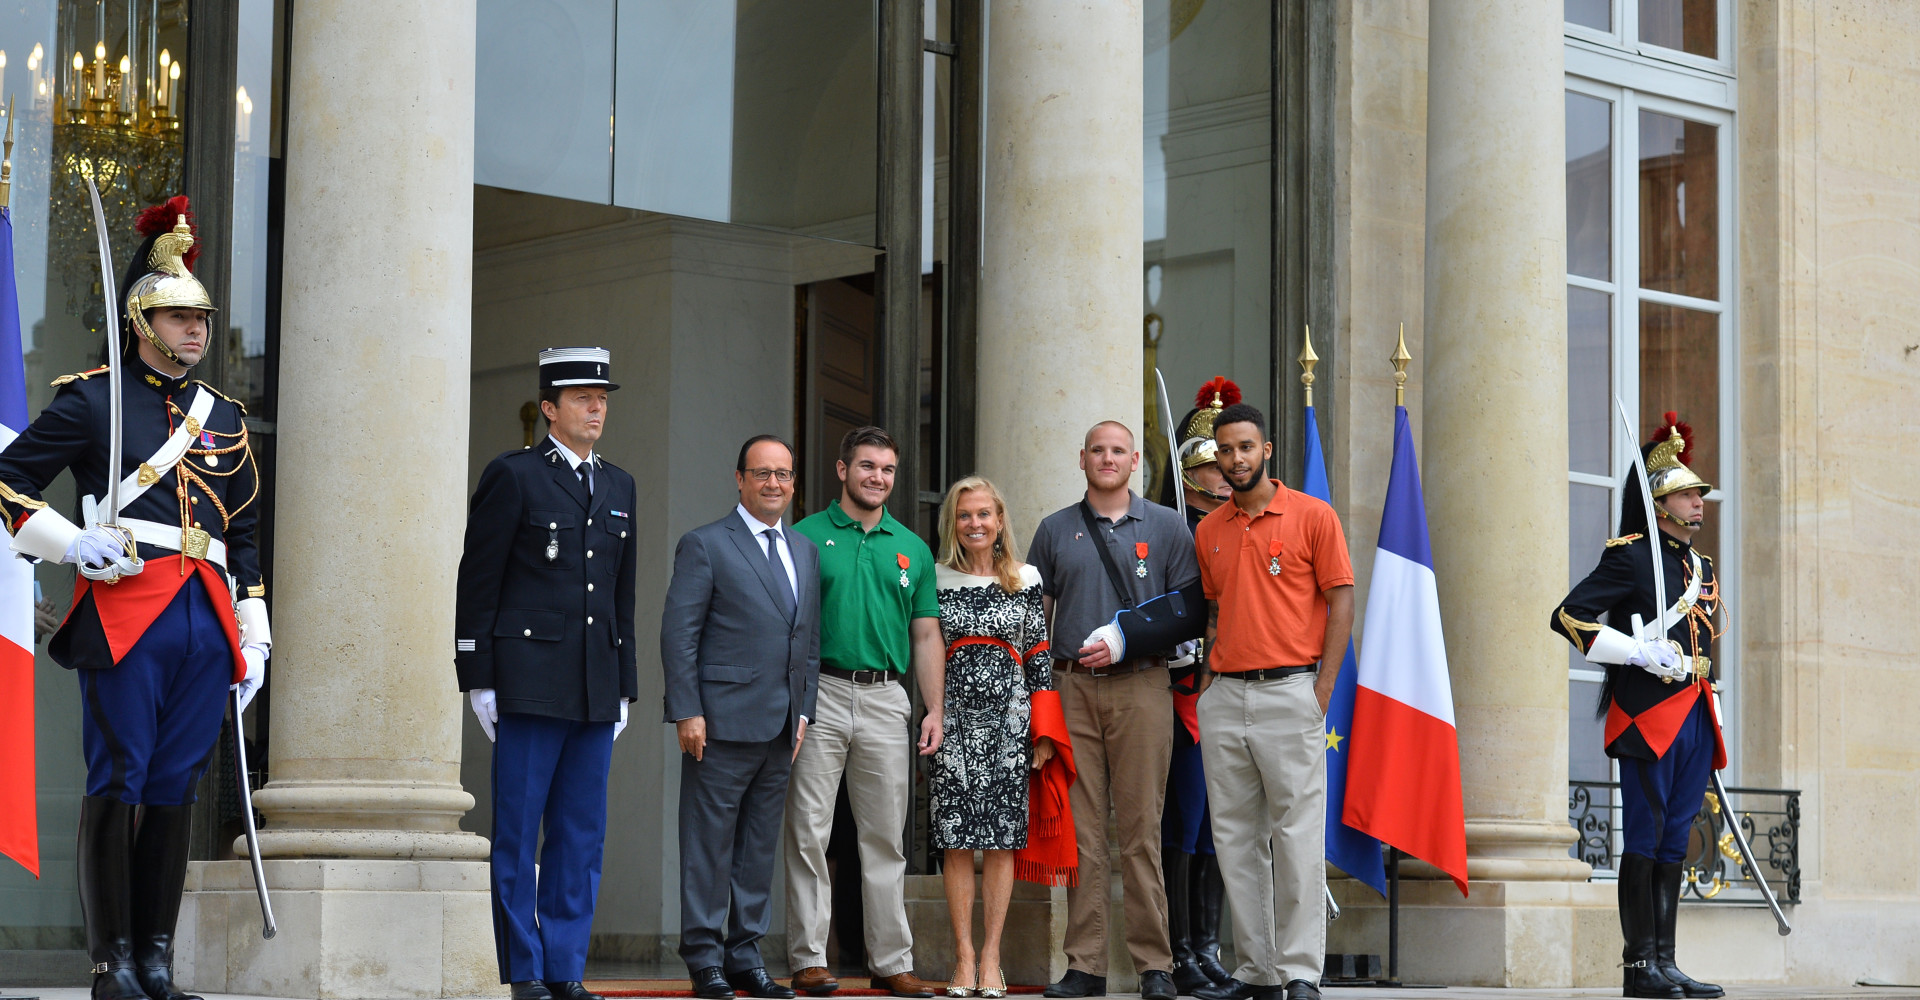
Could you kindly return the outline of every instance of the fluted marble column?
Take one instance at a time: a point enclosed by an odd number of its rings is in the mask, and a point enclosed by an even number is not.
[[[985,210],[979,322],[978,469],[1003,487],[1023,546],[1041,517],[1070,502],[1085,489],[1076,458],[1084,430],[1102,419],[1121,420],[1140,435],[1142,418],[1143,32],[1140,0],[996,0],[991,11],[987,98]]]
[[[1426,489],[1460,740],[1471,878],[1495,880],[1585,879],[1588,867],[1566,854],[1575,834],[1567,822],[1567,681],[1565,642],[1546,628],[1552,601],[1567,588],[1568,485],[1567,480],[1563,23],[1559,5],[1526,0],[1433,3],[1430,9],[1424,408]]]

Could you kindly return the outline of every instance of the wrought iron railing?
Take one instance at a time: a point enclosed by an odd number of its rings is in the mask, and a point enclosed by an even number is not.
[[[1759,876],[1767,881],[1782,904],[1800,902],[1801,874],[1799,859],[1800,791],[1736,787],[1727,789],[1734,802],[1724,804],[1709,790],[1690,832],[1683,898],[1702,902],[1751,904],[1763,902],[1752,871],[1743,864],[1729,822],[1738,822],[1756,857]],[[1597,878],[1611,878],[1623,841],[1619,784],[1613,782],[1569,781],[1569,819],[1579,836],[1569,853],[1593,867]]]

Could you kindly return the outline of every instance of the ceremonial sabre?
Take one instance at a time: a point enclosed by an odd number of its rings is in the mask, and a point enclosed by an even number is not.
[[[1178,438],[1171,415],[1164,379],[1157,366],[1154,370],[1156,380],[1158,405],[1169,447],[1169,459],[1175,482],[1171,484],[1176,507],[1184,521],[1187,515]]]
[[[138,557],[131,533],[118,524],[120,487],[123,470],[122,428],[123,424],[122,386],[122,350],[119,321],[120,308],[116,301],[117,285],[113,273],[113,262],[104,210],[99,193],[92,179],[88,176],[87,181],[96,231],[105,305],[105,324],[107,339],[107,360],[111,375],[109,379],[109,455],[104,512],[97,514],[97,522],[124,536],[127,556]]]
[[[269,900],[251,798],[249,772],[246,754],[245,739],[241,723],[242,706],[238,687],[230,691],[229,700],[232,711],[237,785],[244,824],[244,830],[254,883],[262,911],[264,923],[262,933],[263,939],[272,939],[278,931]]]
[[[1638,444],[1638,436],[1618,395],[1614,399],[1617,411],[1633,445],[1631,452],[1635,471],[1642,488],[1642,496],[1651,548],[1656,599],[1656,635],[1660,641],[1667,641],[1667,605],[1664,582],[1664,574],[1658,542],[1658,527],[1649,477]],[[1728,827],[1741,856],[1740,863],[1750,874],[1776,921],[1779,935],[1786,936],[1793,931],[1770,886],[1760,871],[1751,849],[1732,809],[1731,802],[1718,771],[1710,771],[1711,784],[1728,818]],[[1716,727],[1719,721],[1718,693],[1709,687],[1708,693]],[[1636,639],[1640,638],[1641,624],[1639,616],[1634,615],[1633,624]]]

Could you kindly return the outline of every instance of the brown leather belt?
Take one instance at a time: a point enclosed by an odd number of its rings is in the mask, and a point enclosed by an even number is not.
[[[1220,671],[1215,672],[1219,677],[1232,678],[1248,681],[1275,679],[1316,671],[1317,665],[1269,668],[1254,670],[1226,672]]]

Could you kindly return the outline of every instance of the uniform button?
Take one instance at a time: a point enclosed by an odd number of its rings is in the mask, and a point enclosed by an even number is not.
[[[202,527],[200,522],[194,521],[192,527],[198,529]]]
[[[627,532],[623,530],[620,534],[620,537],[624,539],[627,537]]]
[[[523,632],[523,636],[527,637],[531,637],[531,630],[526,628]]]
[[[190,503],[197,504],[198,500],[197,496],[190,496],[189,499]]]
[[[587,583],[587,590],[590,592],[594,591],[594,583]]]
[[[549,525],[550,530],[557,529],[557,523],[551,521]]]
[[[588,616],[586,619],[586,624],[591,625],[594,620],[592,616]]]
[[[594,554],[592,550],[587,550],[586,555],[587,558],[592,558]]]

